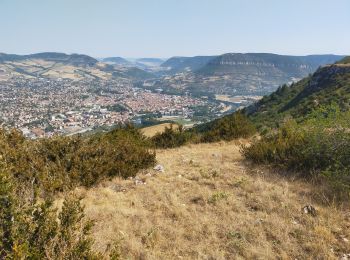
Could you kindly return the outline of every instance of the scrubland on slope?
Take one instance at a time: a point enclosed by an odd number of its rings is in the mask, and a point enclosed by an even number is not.
[[[94,249],[101,252],[117,244],[118,255],[123,259],[293,259],[336,259],[350,252],[350,213],[348,205],[334,202],[327,195],[327,189],[321,185],[287,177],[268,169],[254,167],[245,161],[240,152],[241,143],[248,143],[244,140],[237,141],[190,145],[175,149],[157,150],[157,160],[165,169],[164,174],[151,169],[139,172],[138,177],[125,180],[118,178],[103,183],[91,189],[77,188],[77,193],[84,196],[85,214],[96,221],[91,234],[95,240]],[[316,210],[316,216],[303,213],[302,208],[306,205],[312,205]]]

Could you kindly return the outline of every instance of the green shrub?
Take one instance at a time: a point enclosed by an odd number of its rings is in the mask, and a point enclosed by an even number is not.
[[[319,109],[311,114],[305,122],[298,124],[293,121],[289,121],[273,133],[265,135],[259,140],[254,141],[251,146],[245,147],[241,151],[246,158],[258,163],[269,163],[278,166],[303,172],[307,175],[315,174],[327,176],[336,186],[346,190],[350,189],[350,162],[349,158],[350,154],[350,112],[342,112],[335,106],[329,106],[331,107]]]
[[[48,139],[32,140],[26,140],[19,132],[15,131],[8,132],[0,129],[0,162],[6,163],[10,171],[16,180],[24,183],[24,187],[32,182],[44,192],[51,193],[67,190],[80,185],[91,186],[104,179],[118,176],[126,178],[130,176],[134,176],[138,170],[152,166],[155,162],[155,153],[148,149],[149,145],[144,136],[134,127],[128,126],[124,128],[119,128],[107,133],[100,134],[87,137],[76,136],[70,137],[57,137]]]
[[[212,194],[208,200],[208,203],[215,204],[221,200],[226,199],[229,197],[229,194],[225,192],[217,192],[213,194]]]
[[[92,222],[84,218],[83,208],[80,204],[80,200],[72,194],[65,199],[61,212],[57,215],[57,210],[53,208],[51,200],[45,199],[40,203],[35,195],[29,199],[21,193],[23,187],[19,187],[15,179],[2,167],[0,174],[0,259],[96,259],[100,256],[92,252],[91,248],[93,241],[89,236],[90,230],[92,226]]]
[[[256,129],[249,119],[244,114],[237,112],[232,114],[205,124],[197,126],[191,129],[185,130],[180,126],[175,130],[172,125],[170,128],[166,128],[164,132],[156,134],[156,135],[150,139],[154,146],[158,148],[172,148],[181,146],[188,143],[211,142],[216,142],[222,140],[228,141],[239,138],[245,138],[250,137],[256,133]]]
[[[242,112],[237,112],[230,115],[215,120],[198,128],[198,132],[200,135],[200,142],[214,142],[222,140],[228,141],[239,138],[245,138],[250,137],[256,133],[255,126],[251,122]]]
[[[91,251],[93,241],[90,237],[92,222],[86,219],[83,213],[84,209],[80,204],[80,199],[72,195],[67,196],[59,213],[53,208],[52,197],[57,191],[66,191],[80,185],[91,186],[106,178],[117,176],[125,177],[134,176],[139,169],[151,166],[155,163],[155,154],[149,148],[149,144],[141,132],[130,125],[107,133],[89,136],[57,137],[49,139],[29,140],[25,139],[19,131],[14,130],[10,131],[0,130],[0,259],[98,259],[102,256]],[[117,251],[110,252],[110,257],[114,259],[118,257]]]
[[[170,127],[166,127],[164,131],[162,133],[158,133],[154,136],[151,139],[151,141],[156,148],[173,148],[181,146],[189,142],[194,140],[195,136],[194,134],[189,131],[185,131],[182,126],[183,125],[178,125],[178,127],[174,128],[172,124]]]

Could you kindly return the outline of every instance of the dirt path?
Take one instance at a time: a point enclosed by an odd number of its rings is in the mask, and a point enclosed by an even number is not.
[[[116,179],[91,190],[79,190],[86,196],[84,200],[87,216],[97,221],[93,231],[96,241],[95,248],[103,252],[109,242],[118,241],[123,258],[136,259],[271,259],[279,258],[286,259],[337,259],[345,253],[350,253],[350,213],[319,204],[313,200],[314,190],[310,185],[297,181],[290,181],[264,171],[246,166],[239,152],[239,142],[191,145],[177,149],[157,151],[157,160],[165,169],[164,174],[151,169],[141,173],[137,179],[129,180]],[[308,204],[313,205],[317,211],[317,215],[304,214],[300,208]]]

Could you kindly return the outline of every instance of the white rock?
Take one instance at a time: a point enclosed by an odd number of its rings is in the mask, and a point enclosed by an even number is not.
[[[164,167],[162,165],[158,164],[159,165],[156,165],[153,169],[159,172],[164,172]]]
[[[350,253],[348,254],[343,254],[342,257],[338,258],[341,260],[349,260],[350,258]]]
[[[147,184],[141,180],[136,179],[135,181],[135,185],[142,185]]]
[[[305,214],[309,214],[313,216],[316,216],[316,209],[311,205],[307,205],[303,207],[302,210]]]

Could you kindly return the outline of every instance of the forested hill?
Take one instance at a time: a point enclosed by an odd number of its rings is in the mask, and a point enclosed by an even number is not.
[[[311,111],[321,106],[326,106],[336,102],[342,110],[349,110],[350,90],[350,71],[349,56],[334,64],[321,67],[312,75],[290,86],[283,85],[270,95],[265,97],[257,103],[245,109],[245,112],[256,122],[261,126],[263,124],[272,126],[281,122],[285,117],[301,118]]]

